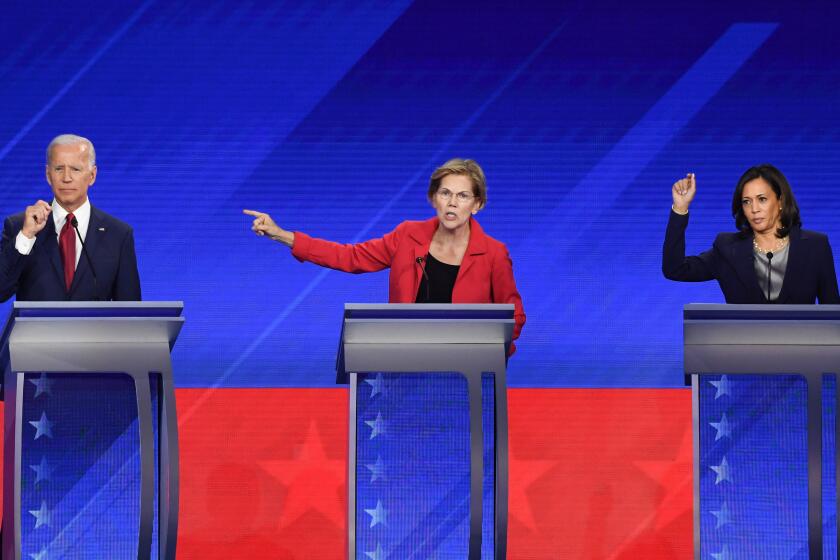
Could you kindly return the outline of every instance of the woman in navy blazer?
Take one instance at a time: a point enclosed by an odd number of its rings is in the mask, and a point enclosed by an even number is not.
[[[830,304],[840,303],[832,251],[826,234],[802,229],[798,206],[788,182],[782,173],[772,165],[765,164],[749,168],[738,181],[732,201],[732,212],[738,232],[718,234],[711,249],[697,256],[685,257],[685,233],[688,223],[688,208],[696,193],[695,177],[692,173],[672,186],[673,203],[663,247],[662,268],[665,277],[672,280],[694,282],[717,279],[727,303],[749,304],[760,303],[811,304],[815,303]]]

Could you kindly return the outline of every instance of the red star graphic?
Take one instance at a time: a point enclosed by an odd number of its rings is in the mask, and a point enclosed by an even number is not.
[[[528,460],[515,458],[511,450],[509,454],[509,514],[534,533],[538,532],[534,515],[526,492],[530,486],[559,462],[555,460]]]
[[[634,465],[662,487],[663,495],[655,511],[656,519],[655,529],[659,530],[667,526],[676,519],[685,514],[686,509],[691,509],[693,501],[692,470],[692,462],[693,438],[690,425],[685,431],[675,457],[671,460],[634,461]],[[652,521],[646,519],[646,524]]]
[[[346,526],[346,502],[344,498],[346,490],[346,468],[345,461],[340,459],[328,459],[324,451],[320,435],[314,422],[311,422],[301,447],[296,450],[294,459],[288,460],[260,461],[260,467],[287,487],[287,493],[279,524],[280,528],[288,526],[309,510],[316,510],[338,527],[342,528]]]

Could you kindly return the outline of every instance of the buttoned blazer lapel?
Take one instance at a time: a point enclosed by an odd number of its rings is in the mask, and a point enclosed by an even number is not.
[[[475,219],[471,217],[470,222],[470,237],[467,249],[465,253],[457,276],[456,283],[467,274],[477,261],[477,257],[487,252],[487,239],[486,235],[481,227]]]
[[[44,254],[49,261],[53,270],[62,289],[62,291],[66,291],[63,265],[57,240],[57,234],[52,214],[47,219],[45,226],[36,236],[36,248],[40,243],[43,248]]]
[[[789,238],[789,244],[787,262],[779,296],[775,303],[786,303],[790,295],[791,286],[796,285],[796,277],[802,273],[803,252],[804,248],[802,244],[801,233],[801,229],[797,227],[790,229]]]
[[[420,285],[426,263],[426,257],[429,252],[431,242],[438,225],[437,217],[420,223],[419,227],[410,229],[409,236],[414,244],[413,251],[413,259],[416,264],[415,269],[415,281],[413,289],[413,293],[415,296]],[[422,267],[418,264],[422,262]]]

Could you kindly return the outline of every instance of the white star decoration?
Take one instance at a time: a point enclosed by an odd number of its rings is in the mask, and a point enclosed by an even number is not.
[[[730,470],[726,457],[724,456],[720,464],[716,466],[711,464],[710,468],[717,474],[715,482],[716,485],[724,481],[732,482]]]
[[[50,522],[51,514],[50,510],[47,508],[46,501],[42,501],[41,507],[37,510],[31,510],[28,512],[35,517],[36,521],[35,527],[36,529],[42,526],[50,526]]]
[[[29,382],[33,384],[36,388],[34,398],[36,398],[42,394],[52,395],[51,389],[52,391],[53,380],[49,379],[46,373],[42,373],[39,379],[29,379]]]
[[[36,428],[35,440],[39,439],[43,435],[52,438],[52,429],[53,425],[47,418],[45,412],[42,412],[41,418],[36,421],[28,421],[32,426]]]
[[[30,557],[34,560],[48,560],[48,555],[46,547],[43,547],[40,552],[36,553],[30,553]]]
[[[716,517],[717,521],[716,528],[717,529],[727,524],[733,523],[732,519],[731,514],[727,505],[726,502],[723,502],[720,510],[710,512]]]
[[[713,553],[711,554],[714,560],[731,560],[732,558],[727,544],[724,544],[721,552],[717,553]]]
[[[371,521],[370,528],[372,528],[379,524],[387,525],[387,515],[388,511],[383,506],[379,499],[375,508],[373,509],[365,509],[366,513],[371,516]]]
[[[370,439],[374,439],[378,435],[385,433],[385,423],[382,418],[381,413],[378,412],[375,420],[371,421],[365,421],[366,424],[372,428]]]
[[[376,462],[372,464],[365,464],[366,468],[371,471],[371,478],[370,482],[372,483],[379,479],[385,479],[384,472],[385,468],[381,456],[377,456]]]
[[[365,380],[365,383],[369,384],[372,388],[370,397],[372,398],[378,394],[383,393],[384,395],[384,379],[382,373],[378,373],[375,378],[369,378]]]
[[[718,431],[715,437],[715,442],[724,437],[731,437],[731,431],[732,427],[727,418],[725,413],[723,413],[720,422],[710,422],[710,425]]]
[[[729,380],[726,375],[722,375],[720,381],[709,381],[709,383],[716,387],[716,393],[714,398],[716,400],[722,396],[727,395],[731,396],[731,385]]]
[[[39,465],[30,465],[30,468],[35,471],[36,475],[35,485],[36,485],[41,481],[47,481],[51,480],[51,476],[54,470],[48,463],[44,455]]]
[[[381,544],[377,543],[376,550],[369,552],[365,552],[366,556],[367,556],[372,560],[384,560],[385,558],[384,553],[382,549]]]

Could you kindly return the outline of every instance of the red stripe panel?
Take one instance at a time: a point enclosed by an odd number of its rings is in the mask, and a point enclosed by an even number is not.
[[[690,392],[682,390],[612,389],[510,389],[510,496],[509,559],[541,559],[691,559],[691,475]],[[177,391],[181,449],[181,510],[178,553],[180,559],[345,559],[347,392],[342,389],[182,389]]]

